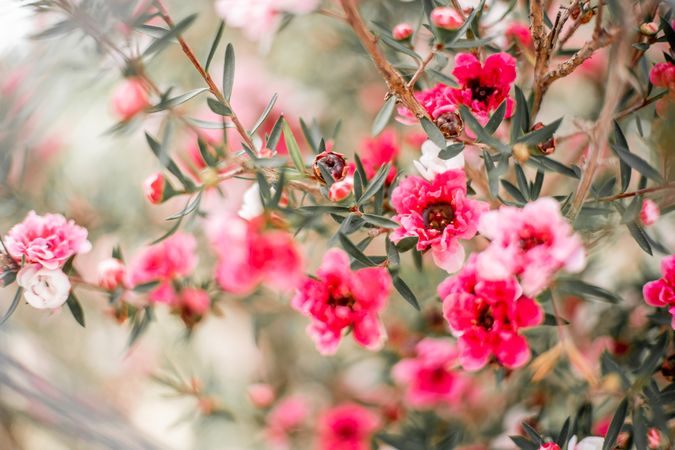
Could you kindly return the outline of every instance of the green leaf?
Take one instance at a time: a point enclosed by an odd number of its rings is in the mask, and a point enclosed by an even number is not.
[[[507,100],[504,100],[493,114],[489,120],[485,127],[485,131],[490,134],[494,134],[504,119],[506,111],[507,104]]]
[[[278,98],[278,94],[275,93],[263,112],[258,119],[254,125],[250,132],[251,135],[255,134],[259,127],[264,123],[275,104]]]
[[[425,117],[422,117],[420,120],[421,125],[427,135],[434,144],[440,148],[444,148],[446,145],[446,140],[442,133],[435,124]]]
[[[147,328],[152,321],[153,320],[152,307],[147,306],[141,310],[137,310],[133,318],[132,323],[132,327],[130,335],[128,341],[127,347],[132,347],[133,345],[147,329]]]
[[[543,170],[538,169],[536,174],[535,181],[531,184],[530,189],[530,199],[535,200],[539,197],[543,183],[544,179],[544,175],[545,175]]]
[[[272,150],[276,150],[277,145],[280,138],[282,129],[284,124],[283,116],[280,116],[277,120],[267,140],[266,147]]]
[[[163,49],[190,26],[196,18],[198,14],[193,14],[178,22],[172,29],[167,32],[160,38],[156,40],[143,52],[142,56],[147,57],[150,55]]]
[[[230,100],[234,81],[235,63],[235,59],[234,48],[232,44],[228,43],[225,53],[223,69],[223,78],[222,83],[223,95],[225,99]]]
[[[220,42],[223,32],[224,32],[225,24],[223,20],[221,20],[215,36],[210,48],[206,61],[205,66],[205,71],[208,72],[209,68]]]
[[[564,446],[568,441],[569,434],[570,428],[570,418],[568,417],[565,421],[555,441],[561,449],[565,447]]]
[[[329,188],[334,184],[335,180],[332,175],[330,171],[323,160],[319,160],[317,164],[317,166],[319,169],[322,178],[325,183],[327,188]]]
[[[631,167],[624,161],[620,159],[621,192],[622,193],[628,189],[631,178],[632,172]],[[614,136],[615,144],[627,152],[630,152],[630,150],[626,139],[617,121],[614,121]]]
[[[628,400],[626,397],[621,403],[618,408],[611,422],[608,430],[606,434],[602,449],[603,450],[609,450],[613,449],[617,438],[620,432],[625,420],[627,414],[628,404]]]
[[[389,172],[390,168],[390,164],[388,163],[380,167],[380,168],[373,178],[368,184],[363,194],[356,204],[359,206],[361,206],[368,200],[373,196],[383,187]]]
[[[522,91],[518,86],[515,86],[516,96],[516,108],[511,124],[511,137],[510,141],[513,145],[522,133],[528,131],[530,128],[530,118],[529,107]]]
[[[133,291],[139,293],[146,293],[153,290],[154,289],[160,284],[159,281],[152,281],[140,284],[133,287]]]
[[[494,40],[495,36],[490,37],[479,39],[460,39],[449,45],[446,45],[445,49],[451,50],[468,49],[477,48],[488,44]]]
[[[414,248],[418,242],[418,238],[416,237],[405,237],[396,244],[396,246],[399,252],[403,253],[408,251]]]
[[[453,33],[450,39],[446,41],[446,46],[451,47],[453,43],[457,41],[461,36],[463,36],[472,23],[479,13],[482,13],[483,7],[485,3],[485,0],[481,0],[479,4],[476,6],[472,12],[466,19],[462,26],[455,31]]]
[[[152,151],[159,160],[181,183],[187,189],[193,186],[191,182],[185,178],[185,177],[173,160],[169,157],[163,153],[162,145],[158,142],[149,134],[145,132],[146,141],[147,141]]]
[[[643,413],[640,407],[635,407],[632,414],[633,420],[633,439],[637,450],[647,450],[647,423]]]
[[[457,143],[451,144],[441,150],[438,155],[439,159],[447,160],[453,158],[458,155],[464,150],[465,144],[460,142],[461,143]]]
[[[11,317],[18,306],[20,300],[23,293],[23,288],[19,287],[17,290],[9,307],[5,313],[0,320],[0,327]]]
[[[377,114],[372,125],[371,132],[372,136],[376,136],[380,134],[384,129],[387,125],[393,114],[395,110],[397,100],[396,96],[392,95],[384,104]]]
[[[200,191],[197,195],[194,201],[188,203],[188,204],[184,209],[177,213],[166,218],[165,220],[169,221],[174,220],[180,219],[190,214],[195,211],[199,207],[202,197],[203,191]]]
[[[350,208],[344,206],[322,205],[311,205],[309,206],[305,206],[297,209],[297,211],[311,215],[321,214],[321,213],[344,214],[348,214],[351,212]]]
[[[562,291],[584,297],[589,296],[593,298],[615,304],[620,302],[622,299],[615,294],[605,289],[582,281],[577,279],[559,279],[556,283],[557,287]]]
[[[611,146],[611,147],[620,159],[628,165],[645,176],[659,183],[663,181],[662,177],[659,172],[643,159],[637,155],[619,147],[617,144]]]
[[[528,182],[525,174],[520,164],[515,164],[515,171],[518,187],[521,193],[526,197],[528,197],[530,193]]]
[[[671,52],[675,52],[675,32],[673,29],[669,20],[666,20],[661,14],[660,19],[661,27],[663,30],[666,38],[670,46]]]
[[[518,188],[508,181],[503,179],[500,181],[505,190],[509,193],[510,196],[520,203],[523,204],[527,202],[527,200],[524,194],[520,192]]]
[[[559,320],[561,325],[568,325],[569,321],[559,317],[557,317],[553,314],[545,313],[543,323],[540,325],[547,326],[557,326]]]
[[[539,445],[543,444],[543,439],[535,429],[527,423],[522,421],[521,425],[523,429],[530,437],[533,440]]]
[[[651,256],[653,253],[652,248],[649,239],[641,226],[637,224],[638,223],[634,221],[626,224],[626,225],[630,233],[639,246],[647,253]]]
[[[217,100],[210,97],[207,99],[207,103],[210,110],[215,113],[222,116],[232,116],[232,111],[227,106]]]
[[[482,142],[498,150],[502,153],[507,153],[511,150],[505,146],[498,140],[489,134],[480,124],[470,111],[465,105],[460,105],[460,113],[464,122],[476,135],[479,142]]]
[[[522,450],[537,450],[539,446],[533,442],[521,436],[509,436],[509,437],[516,445],[516,446]]]
[[[156,112],[175,107],[188,101],[200,94],[209,90],[208,88],[199,88],[187,92],[178,96],[167,99],[162,101],[158,104],[149,109],[148,112]]]
[[[390,270],[398,268],[400,264],[400,257],[399,252],[395,244],[391,240],[387,238],[385,241],[389,266],[388,266]]]
[[[579,177],[578,173],[571,168],[561,163],[546,156],[537,156],[533,155],[526,161],[531,165],[533,165],[538,168],[558,173],[565,175],[569,177],[578,179]]]
[[[296,168],[301,174],[305,174],[305,167],[303,158],[301,154],[300,149],[296,140],[287,121],[284,118],[283,126],[283,130],[284,140],[290,157],[293,163]]]
[[[67,299],[67,305],[71,313],[77,322],[83,327],[85,327],[85,322],[84,313],[82,307],[80,303],[73,292],[71,291]]]
[[[401,227],[398,223],[388,218],[382,216],[370,214],[365,213],[360,216],[366,222],[371,224],[382,228],[395,229]]]
[[[546,141],[550,139],[559,127],[563,119],[561,118],[539,129],[525,134],[517,138],[516,141],[518,143],[522,143],[530,145],[535,145]]]
[[[340,243],[346,252],[353,258],[368,267],[375,266],[375,263],[362,252],[356,245],[352,243],[346,235],[340,232],[339,231],[338,236]]]
[[[399,277],[395,276],[393,279],[393,284],[396,289],[403,298],[412,306],[417,310],[420,311],[420,306],[418,301],[415,295],[405,282]]]

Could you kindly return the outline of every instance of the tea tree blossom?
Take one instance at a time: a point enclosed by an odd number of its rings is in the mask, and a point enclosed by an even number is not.
[[[115,90],[112,97],[112,108],[114,113],[122,120],[129,120],[149,106],[149,102],[146,90],[140,78],[132,77],[124,80]]]
[[[459,361],[466,370],[472,371],[480,369],[487,364],[492,356],[504,367],[513,369],[521,367],[530,359],[530,350],[526,339],[518,332],[523,328],[539,325],[543,319],[543,310],[533,299],[522,295],[522,290],[514,277],[496,281],[489,280],[482,277],[476,268],[476,258],[472,257],[462,270],[456,275],[447,279],[438,286],[438,293],[443,302],[444,315],[451,330],[458,338]]]
[[[24,289],[23,293],[24,297],[29,304],[35,308],[40,309],[54,309],[59,307],[67,301],[70,291],[71,285],[68,277],[61,269],[49,269],[38,264],[28,264],[21,268],[17,275],[17,284]]]
[[[292,434],[302,427],[310,413],[310,407],[307,401],[303,397],[297,396],[290,396],[280,400],[272,409],[266,417],[266,428],[265,432],[267,441],[273,450],[292,450],[291,443]]]
[[[396,243],[406,237],[418,237],[417,248],[421,252],[431,249],[435,264],[451,273],[459,270],[464,261],[465,253],[459,239],[470,239],[475,236],[481,214],[488,209],[488,204],[467,198],[466,179],[463,170],[450,170],[438,174],[430,181],[414,176],[406,177],[392,192],[391,203],[398,214],[393,219],[402,226],[391,233],[391,240]]]
[[[649,199],[645,199],[642,204],[640,214],[640,222],[645,226],[650,226],[657,222],[660,216],[660,210],[657,204],[653,200]]]
[[[122,285],[126,277],[126,268],[122,261],[116,258],[110,258],[100,261],[97,269],[98,271],[98,285],[104,289],[109,290],[113,290]]]
[[[450,159],[442,159],[438,156],[442,149],[440,148],[430,140],[426,140],[421,147],[422,154],[419,159],[412,161],[415,167],[422,177],[431,182],[438,174],[451,170],[464,168],[464,157],[462,153]],[[451,140],[446,143],[449,145],[453,143]]]
[[[152,204],[160,204],[165,200],[166,180],[164,173],[158,172],[151,175],[143,182],[143,189],[146,199]]]
[[[675,330],[675,254],[664,258],[661,262],[661,270],[662,276],[660,279],[646,283],[643,287],[643,295],[647,304],[656,307],[663,308],[667,308],[672,317],[671,327]]]
[[[369,450],[371,436],[380,425],[380,420],[375,414],[365,408],[355,404],[342,404],[324,412],[319,420],[318,439],[318,450]]]
[[[386,269],[378,267],[363,268],[355,271],[350,270],[348,254],[334,247],[326,253],[322,263],[316,273],[316,277],[307,277],[301,282],[291,303],[292,307],[311,319],[307,332],[315,342],[317,348],[322,354],[329,355],[336,352],[342,338],[343,332],[351,329],[355,342],[371,350],[380,349],[386,336],[378,315],[386,307],[391,287],[391,278]]]
[[[507,280],[514,275],[520,278],[524,293],[531,296],[538,294],[548,286],[557,272],[564,269],[572,273],[581,271],[585,264],[585,253],[580,237],[574,233],[571,226],[561,215],[558,202],[551,198],[540,198],[521,209],[510,206],[503,206],[496,210],[483,214],[478,229],[481,234],[491,240],[489,247],[477,256],[477,269],[482,278],[493,280]]]
[[[400,153],[400,149],[396,141],[396,132],[392,129],[387,129],[374,138],[367,138],[362,140],[359,153],[367,179],[371,179],[383,165],[394,162]],[[391,183],[396,176],[397,172],[396,167],[392,164],[386,179],[386,183]]]

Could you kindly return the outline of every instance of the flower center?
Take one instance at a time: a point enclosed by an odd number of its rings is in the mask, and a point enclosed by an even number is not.
[[[496,91],[496,88],[482,85],[479,79],[473,79],[468,82],[468,86],[472,92],[472,98],[481,102],[485,103],[488,98]]]
[[[442,231],[449,225],[451,224],[455,216],[453,207],[450,204],[442,203],[428,206],[423,212],[424,227]]]
[[[520,248],[524,251],[528,251],[533,248],[547,243],[550,241],[550,237],[547,233],[537,232],[534,230],[529,229],[525,228],[527,229],[522,230],[519,236],[520,237],[519,244]]]
[[[494,323],[494,318],[491,310],[488,305],[483,305],[479,311],[477,320],[476,321],[478,325],[486,330],[491,330]]]
[[[339,425],[335,431],[337,436],[343,441],[351,441],[357,437],[357,431],[353,423],[344,423]]]
[[[331,295],[328,300],[328,304],[333,307],[341,306],[342,307],[347,307],[352,309],[355,303],[354,297],[349,294],[345,295],[339,295],[337,296]]]

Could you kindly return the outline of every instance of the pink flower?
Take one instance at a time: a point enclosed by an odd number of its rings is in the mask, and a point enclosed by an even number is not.
[[[302,277],[303,261],[291,235],[283,231],[263,231],[261,220],[247,221],[237,216],[224,216],[210,223],[208,231],[210,242],[219,259],[216,271],[216,279],[223,290],[237,294],[247,294],[252,292],[259,284],[263,282],[271,287],[287,291],[294,289]]]
[[[449,341],[442,339],[425,338],[416,345],[416,357],[403,359],[392,368],[392,377],[399,384],[406,386],[405,400],[413,407],[427,408],[443,403],[454,404],[460,400],[463,391],[464,381],[460,375],[452,369],[458,362],[456,349]]]
[[[328,410],[324,412],[319,420],[318,438],[320,450],[367,450],[371,449],[370,440],[373,433],[380,425],[380,421],[377,416],[368,410],[356,404],[344,404]]]
[[[15,225],[10,229],[5,238],[5,244],[10,255],[18,262],[34,263],[42,266],[47,269],[54,270],[63,266],[68,259],[74,255],[88,252],[91,248],[91,244],[87,239],[88,230],[75,224],[74,220],[66,220],[61,214],[48,214],[41,216],[31,211],[21,223]]]
[[[348,255],[343,251],[334,247],[325,254],[316,278],[306,277],[299,286],[296,294],[291,303],[293,307],[312,320],[307,330],[310,336],[314,339],[317,349],[324,355],[335,354],[340,343],[343,330],[351,327],[355,341],[370,350],[376,350],[381,347],[386,336],[383,326],[377,314],[387,305],[391,284],[391,277],[386,269],[379,267],[372,267],[351,271]]]
[[[371,179],[375,175],[382,165],[394,162],[398,155],[400,150],[396,141],[396,133],[392,128],[384,131],[378,136],[374,138],[366,138],[361,143],[361,150],[359,154],[366,174],[367,179]],[[397,175],[396,167],[392,165],[387,176],[386,183],[391,183]]]
[[[521,47],[529,48],[533,46],[533,40],[529,28],[526,24],[516,22],[512,22],[509,26],[505,32],[506,37],[510,42],[514,42],[518,43]]]
[[[344,200],[352,193],[354,180],[352,176],[346,176],[343,180],[333,183],[329,189],[328,196],[330,200],[334,202],[338,202]]]
[[[192,235],[182,232],[178,232],[161,242],[146,248],[137,257],[131,265],[129,271],[130,285],[134,286],[159,280],[160,284],[150,293],[150,300],[157,303],[174,304],[176,299],[176,294],[171,284],[171,280],[189,275],[196,268],[197,260],[195,253],[196,241]]]
[[[460,15],[453,8],[447,7],[436,7],[431,11],[430,18],[432,24],[437,27],[448,30],[455,30],[461,27],[464,21]]]
[[[409,38],[413,34],[413,30],[412,26],[408,23],[403,22],[398,24],[393,28],[392,33],[394,39],[399,40],[404,40]]]
[[[540,445],[538,450],[560,450],[560,447],[554,442],[545,442]]]
[[[122,120],[128,120],[146,108],[149,104],[147,93],[145,88],[140,78],[131,77],[124,80],[115,90],[112,97],[112,108],[116,115]]]
[[[153,204],[160,204],[164,199],[164,194],[166,183],[165,177],[162,172],[158,172],[151,175],[143,182],[144,194],[148,201]]]
[[[646,283],[643,287],[643,295],[647,304],[656,307],[669,307],[669,313],[673,316],[671,326],[675,330],[675,254],[664,258],[661,262],[661,266],[662,278]]]
[[[486,203],[466,198],[466,178],[463,170],[450,170],[438,174],[430,181],[414,176],[410,176],[403,180],[391,194],[391,203],[398,214],[393,218],[402,226],[391,234],[392,241],[396,243],[406,237],[418,237],[417,249],[421,251],[431,249],[435,264],[449,272],[455,272],[462,266],[465,254],[463,247],[459,244],[459,239],[471,239],[476,233],[480,215],[489,208]]]
[[[266,383],[256,383],[248,386],[247,391],[248,396],[250,400],[253,405],[259,408],[265,408],[272,404],[275,398],[275,394],[274,390],[272,386]]]
[[[651,449],[657,449],[662,445],[663,440],[661,436],[661,432],[656,428],[650,428],[647,433],[648,447]]]
[[[458,109],[451,94],[452,88],[442,83],[438,83],[432,88],[414,93],[416,98],[429,114],[434,119],[447,112],[453,112]],[[398,112],[400,116],[399,120],[406,124],[414,124],[417,120],[411,112],[405,107],[399,107]]]
[[[289,434],[293,432],[302,426],[306,420],[309,414],[309,407],[307,403],[302,397],[292,396],[282,400],[271,410],[266,419],[266,436],[268,441],[274,449],[285,450],[290,450]]]
[[[473,371],[482,368],[493,355],[502,366],[513,369],[523,366],[530,358],[530,350],[526,339],[518,333],[521,328],[535,326],[543,321],[543,310],[533,299],[521,295],[521,289],[514,276],[504,280],[494,281],[483,278],[476,269],[476,257],[472,256],[461,272],[441,283],[438,288],[439,295],[443,302],[444,315],[452,332],[458,337],[459,361],[466,370]]]
[[[675,90],[675,64],[668,62],[664,62],[662,63],[658,63],[653,66],[650,72],[650,81],[654,86],[666,88],[669,90]]]
[[[477,268],[482,278],[494,280],[505,280],[515,275],[519,276],[525,294],[531,296],[538,294],[548,286],[556,272],[562,269],[575,273],[581,271],[585,264],[585,252],[580,238],[561,214],[558,202],[551,198],[540,198],[521,209],[509,206],[503,206],[499,209],[483,214],[478,228],[480,233],[492,241],[489,247],[478,256]]]
[[[113,258],[108,258],[98,263],[98,285],[104,289],[109,290],[114,290],[121,285],[122,285],[126,276],[126,267],[119,259]]]
[[[203,316],[208,311],[211,302],[208,294],[205,290],[196,288],[183,288],[180,293],[180,301],[182,308],[192,315]]]
[[[649,199],[645,199],[642,204],[640,215],[640,220],[644,226],[650,226],[657,222],[660,216],[660,210],[657,204],[653,200]]]

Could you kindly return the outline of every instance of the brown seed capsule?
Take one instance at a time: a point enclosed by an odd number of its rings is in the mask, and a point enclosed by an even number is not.
[[[334,181],[341,181],[347,174],[348,169],[344,155],[330,151],[324,151],[316,156],[313,163],[313,170],[315,175],[320,181],[325,182],[321,172],[320,165],[323,165],[326,170],[332,175]]]
[[[595,12],[591,6],[590,3],[585,3],[582,9],[581,15],[582,14],[580,21],[581,24],[586,24],[591,21],[595,13]]]
[[[555,138],[553,135],[550,139],[537,145],[537,149],[542,153],[546,155],[552,154],[555,150],[556,145]],[[544,127],[543,123],[538,122],[533,125],[530,131],[535,131],[540,129]]]
[[[571,17],[575,20],[578,18],[581,12],[581,8],[579,4],[576,4],[571,8],[570,13]]]
[[[462,132],[464,128],[463,120],[459,114],[455,112],[447,112],[442,114],[435,119],[435,123],[440,130],[443,134],[446,139],[454,138],[459,136]]]
[[[662,365],[660,370],[662,375],[667,379],[671,381],[675,380],[675,352],[667,357]]]

